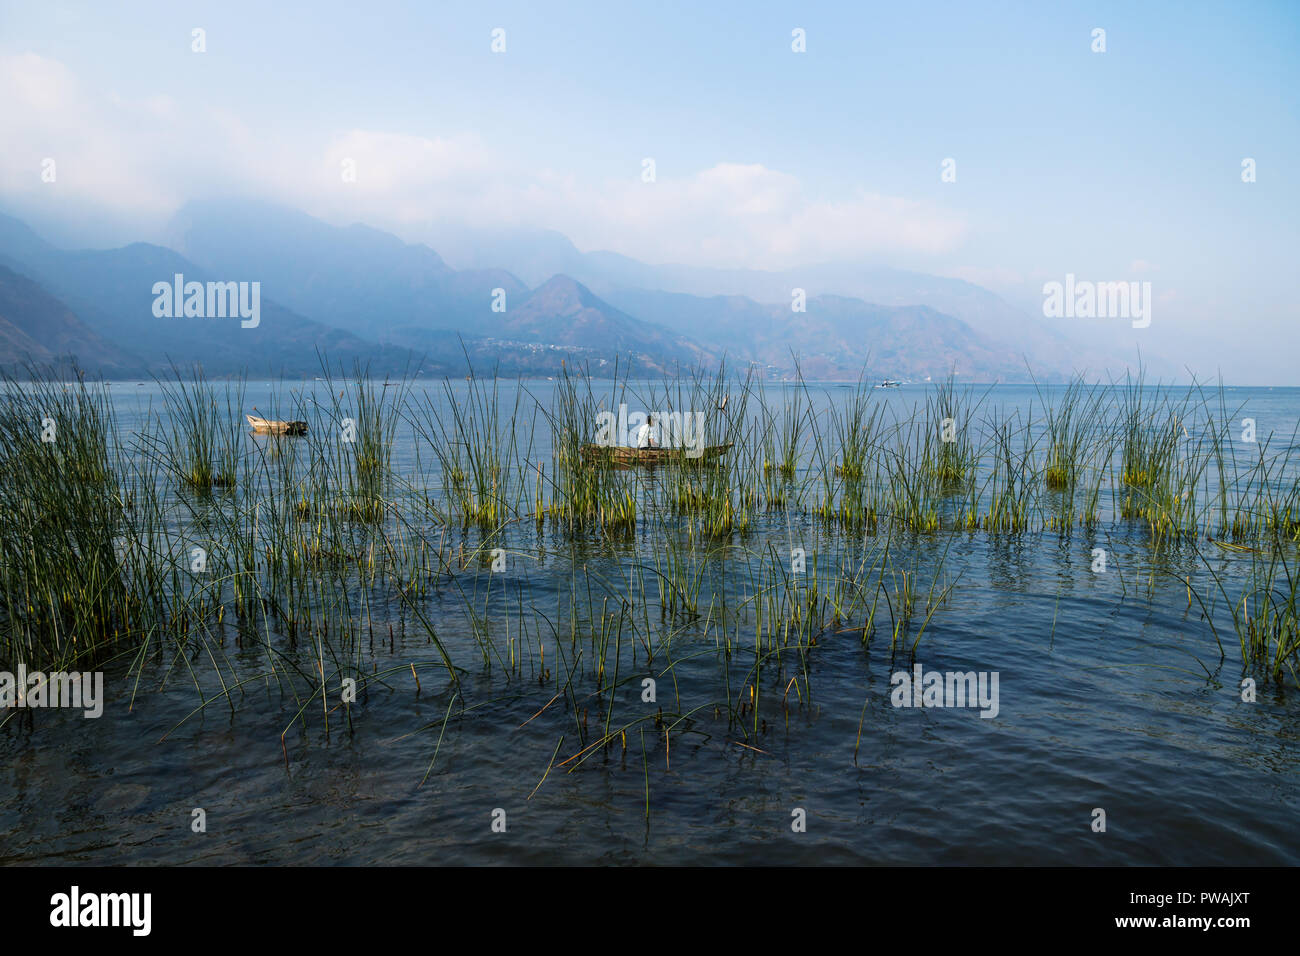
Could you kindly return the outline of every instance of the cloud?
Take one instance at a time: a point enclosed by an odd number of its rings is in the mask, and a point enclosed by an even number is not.
[[[950,277],[961,279],[973,284],[990,288],[1020,287],[1030,283],[1020,271],[1008,268],[998,267],[961,266],[939,273]]]
[[[457,224],[484,231],[511,228],[559,230],[581,249],[604,249],[653,262],[687,262],[721,266],[782,268],[806,263],[902,251],[934,254],[949,250],[965,236],[966,223],[930,205],[862,191],[841,199],[810,199],[797,177],[762,165],[722,162],[686,176],[643,181],[638,174],[591,183],[554,169],[532,169],[507,161],[476,135],[437,139],[355,129],[336,138],[326,150],[322,178],[311,193],[298,196],[300,205],[328,218],[359,217],[394,229],[405,224]],[[356,182],[345,185],[338,172],[344,158],[355,158]]]
[[[343,200],[358,201],[385,210],[386,218],[427,219],[448,209],[447,200],[462,216],[472,209],[472,198],[487,191],[493,178],[506,172],[477,135],[467,135],[448,138],[428,138],[388,132],[352,130],[334,137],[324,148],[318,178],[311,185],[310,195],[317,203]],[[344,175],[350,169],[351,179]]]
[[[194,186],[225,191],[250,187],[268,165],[262,142],[233,115],[217,110],[192,111],[162,93],[131,100],[111,90],[90,89],[59,62],[31,53],[0,58],[0,130],[0,198],[79,204],[88,213],[110,212],[145,221],[168,215],[191,196]],[[55,160],[54,182],[41,180],[42,164],[47,159]]]
[[[954,249],[967,234],[964,219],[934,204],[881,195],[866,188],[841,196],[813,196],[795,175],[758,164],[723,161],[692,173],[643,183],[638,162],[626,178],[585,181],[570,173],[502,154],[474,131],[435,138],[370,128],[322,132],[314,139],[291,138],[275,129],[252,129],[237,115],[207,108],[195,109],[161,93],[134,100],[84,84],[60,62],[32,54],[0,58],[0,139],[9,144],[0,157],[0,196],[38,201],[57,188],[59,196],[134,221],[164,218],[189,199],[235,194],[274,199],[338,222],[360,221],[415,236],[422,225],[451,224],[487,231],[514,228],[558,230],[582,249],[607,249],[650,261],[773,268],[894,253],[933,255]],[[57,185],[40,182],[40,161],[48,155],[58,162]]]

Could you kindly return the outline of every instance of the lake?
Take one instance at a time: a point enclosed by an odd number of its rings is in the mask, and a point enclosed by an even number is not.
[[[1291,527],[1230,532],[1221,516],[1295,496],[1300,389],[1215,388],[1189,401],[1186,389],[1108,387],[1096,391],[1092,424],[1050,426],[1048,411],[1069,402],[1066,387],[913,385],[876,390],[843,383],[572,383],[522,383],[402,383],[338,382],[213,384],[220,421],[237,423],[238,478],[231,487],[189,488],[165,464],[177,457],[177,384],[111,384],[112,462],[120,487],[136,489],[113,533],[120,554],[183,565],[194,546],[205,550],[205,571],[158,585],[188,623],[139,635],[104,659],[106,707],[98,720],[67,710],[8,710],[0,736],[0,863],[562,864],[1055,864],[1294,865],[1300,862],[1300,695],[1293,668],[1297,542]],[[642,412],[706,408],[708,444],[734,442],[722,465],[605,470],[592,488],[557,439],[571,421],[623,403]],[[1128,425],[1146,435],[1148,460],[1171,462],[1167,485],[1125,483]],[[245,435],[241,414],[255,407],[268,417],[308,420],[307,439]],[[1058,436],[1081,435],[1067,488],[1044,479]],[[1281,664],[1241,642],[1254,619],[1267,620]],[[345,424],[371,432],[380,461],[367,466]],[[918,667],[941,675],[932,700],[909,684]],[[972,675],[971,697],[954,701],[947,675]],[[866,449],[861,480],[845,464],[850,447]],[[382,503],[381,517],[354,507],[363,491]],[[592,500],[603,510],[577,519],[574,502]],[[5,626],[18,628],[12,583]],[[943,479],[948,446],[960,477]],[[490,499],[490,519],[464,518]]]

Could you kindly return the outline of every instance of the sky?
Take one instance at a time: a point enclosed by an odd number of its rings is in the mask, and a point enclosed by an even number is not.
[[[1065,278],[1151,281],[1154,339],[1204,357],[1227,348],[1282,369],[1293,365],[1300,311],[1293,287],[1300,241],[1300,3],[555,3],[73,3],[0,3],[0,209],[35,223],[54,239],[90,246],[163,239],[168,219],[186,200],[242,196],[272,199],[340,224],[361,221],[419,241],[451,223],[482,231],[556,229],[584,250],[609,249],[649,262],[780,269],[821,262],[862,262],[969,279],[1027,310],[1041,310],[1043,283]],[[1245,159],[1254,159],[1255,182],[1241,181]],[[792,50],[794,30],[803,30],[806,52]],[[55,182],[41,180],[47,159],[55,160]],[[504,30],[504,53],[491,50],[497,29]],[[1105,51],[1094,51],[1096,29],[1105,30]]]

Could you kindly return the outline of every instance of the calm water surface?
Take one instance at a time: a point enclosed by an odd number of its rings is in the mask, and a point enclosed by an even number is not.
[[[887,632],[864,647],[858,631],[824,632],[806,656],[807,681],[797,663],[762,678],[764,693],[779,698],[797,674],[787,707],[765,706],[760,728],[740,728],[712,703],[740,693],[753,656],[724,659],[715,633],[683,626],[672,640],[673,669],[623,654],[615,726],[639,711],[699,709],[669,740],[648,720],[621,742],[578,763],[581,718],[557,700],[555,677],[539,682],[540,662],[528,658],[518,677],[482,667],[460,593],[449,587],[430,599],[431,620],[467,674],[459,698],[429,669],[419,691],[404,665],[436,658],[422,629],[409,619],[360,647],[364,669],[394,673],[351,709],[295,723],[298,704],[265,678],[246,684],[235,712],[219,701],[203,709],[186,667],[167,654],[146,666],[137,689],[120,668],[109,673],[105,714],[99,721],[51,710],[11,718],[0,733],[0,861],[8,863],[397,863],[1300,864],[1300,690],[1261,683],[1257,702],[1240,700],[1241,656],[1229,627],[1221,651],[1197,608],[1189,609],[1184,576],[1204,576],[1204,564],[1189,552],[1151,553],[1143,528],[1109,519],[1094,533],[942,536],[899,541],[894,560],[926,571],[943,556],[946,579],[960,579],[927,626],[916,657],[927,670],[998,672],[999,714],[984,720],[975,709],[897,708],[890,703],[890,674],[912,666],[906,657],[891,658]],[[628,569],[652,562],[663,541],[649,530],[617,548],[538,533],[528,524],[511,546],[548,556],[512,573],[539,630],[564,621],[574,580],[626,581]],[[1285,445],[1300,419],[1300,389],[1227,389],[1227,403]],[[736,548],[756,553],[806,540],[847,562],[858,544],[826,540],[807,514],[762,518]],[[156,386],[114,385],[119,424],[128,432],[163,404]],[[708,563],[704,590],[740,602],[750,586],[725,551]],[[393,453],[396,472],[432,475],[433,455],[403,426]],[[1027,410],[1040,399],[1033,388],[1000,387],[985,400],[990,407]],[[925,387],[875,393],[879,403],[925,404]],[[1108,547],[1121,573],[1093,574],[1091,548]],[[255,383],[245,401],[268,411],[278,407],[266,383]],[[230,649],[249,675],[266,671],[257,651]],[[481,607],[502,601],[480,574],[471,585]],[[658,705],[642,704],[640,675],[657,676]],[[586,701],[591,729],[602,722],[607,696]],[[1234,555],[1216,552],[1213,565],[1231,576]],[[191,832],[193,809],[206,811],[207,833]],[[1106,833],[1091,830],[1094,808],[1105,809]],[[794,809],[806,811],[806,832],[791,831]],[[497,808],[506,811],[506,833],[491,829]],[[834,387],[814,386],[819,401],[836,401]],[[547,406],[551,385],[527,386]],[[534,453],[549,462],[549,439],[539,438]]]

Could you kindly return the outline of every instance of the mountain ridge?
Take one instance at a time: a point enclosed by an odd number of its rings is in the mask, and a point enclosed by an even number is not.
[[[212,369],[265,368],[303,374],[319,370],[319,351],[344,365],[356,362],[393,371],[403,366],[446,375],[486,361],[509,374],[550,375],[565,361],[590,365],[598,373],[629,357],[646,374],[721,361],[752,362],[788,375],[797,360],[805,376],[832,378],[876,376],[920,381],[955,369],[964,380],[1063,380],[1076,353],[1061,348],[1046,362],[1018,349],[951,313],[920,303],[888,305],[830,292],[807,295],[801,312],[790,301],[766,303],[738,294],[704,296],[616,284],[604,294],[570,272],[553,273],[533,287],[504,267],[455,270],[437,250],[362,224],[333,226],[298,210],[259,201],[185,204],[168,227],[176,248],[137,241],[114,249],[58,250],[20,220],[0,214],[0,261],[38,284],[107,348],[88,343],[88,353],[133,355],[148,369],[201,358]],[[258,329],[242,329],[236,320],[159,318],[152,313],[152,285],[180,273],[189,281],[258,281],[263,314]],[[546,238],[571,264],[614,263],[631,278],[656,268],[613,254],[582,254],[558,232]],[[31,323],[0,328],[0,361],[32,346]],[[120,355],[102,366],[123,368]]]

